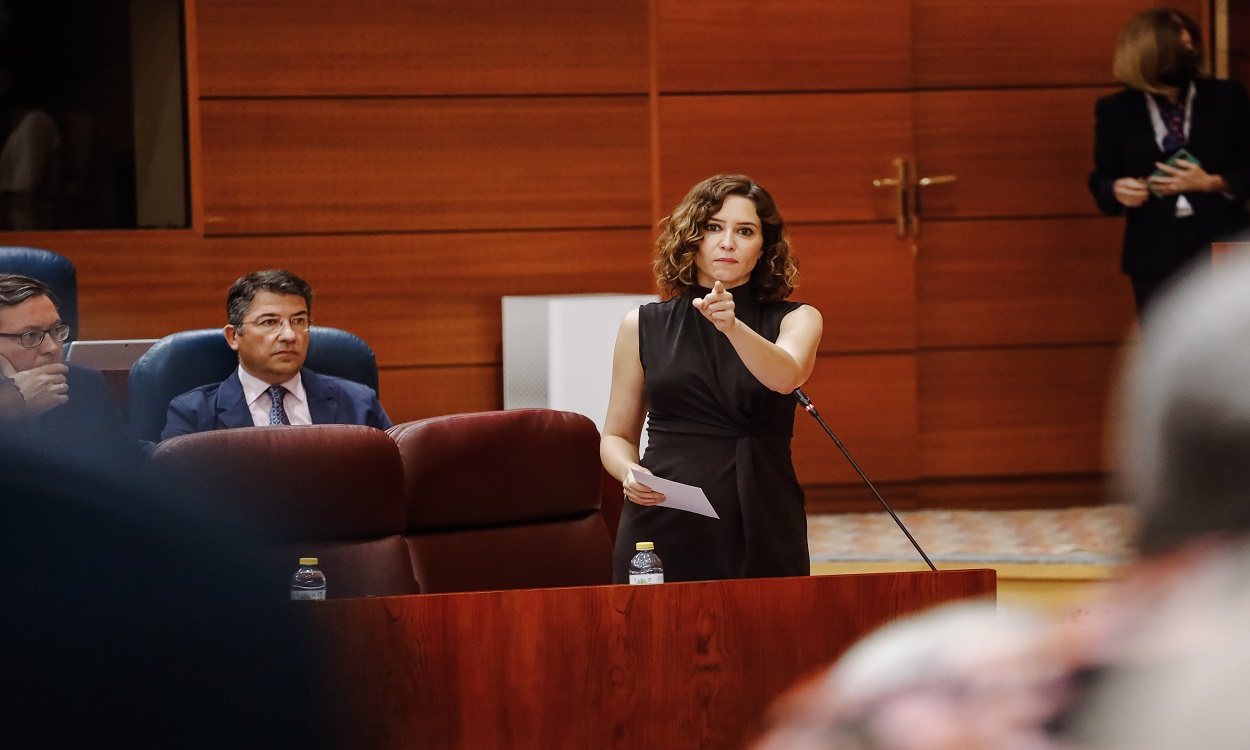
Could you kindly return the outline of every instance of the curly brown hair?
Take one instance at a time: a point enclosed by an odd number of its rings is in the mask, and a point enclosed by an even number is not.
[[[752,280],[761,300],[779,300],[787,298],[798,285],[798,265],[780,214],[772,197],[763,187],[744,175],[717,175],[704,180],[693,187],[673,212],[660,223],[662,230],[657,242],[653,268],[659,287],[671,296],[681,296],[697,285],[696,259],[706,223],[722,206],[727,197],[736,195],[748,198],[753,202],[762,225],[763,243],[760,259],[752,272]]]

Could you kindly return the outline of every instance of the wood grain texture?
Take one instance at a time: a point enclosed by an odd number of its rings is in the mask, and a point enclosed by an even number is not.
[[[399,368],[380,368],[379,373],[379,385],[380,401],[394,424],[445,415],[497,410],[502,408],[502,367],[498,365],[450,366]]]
[[[315,96],[618,93],[647,92],[647,0],[627,0],[611,3],[587,3],[576,0],[535,0],[523,4],[483,0],[425,0],[418,2],[363,0],[347,3],[334,0],[197,0],[200,35],[200,64],[205,81],[204,96]]]
[[[81,328],[84,338],[157,338],[176,331],[225,325],[225,295],[230,284],[245,273],[265,268],[286,268],[308,279],[315,293],[314,316],[318,323],[351,331],[370,343],[381,367],[500,364],[502,355],[501,298],[506,295],[593,293],[655,293],[649,269],[651,250],[650,229],[537,232],[491,232],[442,234],[200,238],[191,232],[113,232],[24,235],[13,237],[66,254],[78,267]]]
[[[675,207],[693,185],[719,172],[748,174],[770,191],[787,223],[842,221],[893,221],[896,214],[893,191],[873,189],[872,180],[893,176],[892,159],[911,153],[911,97],[907,93],[831,94],[688,96],[664,96],[658,102],[661,204],[666,212]]]
[[[875,481],[909,480],[917,477],[918,461],[915,357],[910,354],[819,356],[812,378],[803,387],[826,422],[864,471]],[[792,453],[797,476],[803,485],[854,484],[861,481],[817,422],[800,408],[796,413]]]
[[[600,98],[212,100],[202,102],[203,172],[206,234],[332,233],[407,230],[648,226],[650,222],[647,98],[643,96]]]
[[[921,88],[996,87],[1076,85],[1106,85],[1114,82],[1111,72],[1112,60],[1121,26],[1144,7],[1142,0],[1105,0],[1095,4],[1080,0],[1004,0],[990,4],[973,0],[913,0],[914,85]]]
[[[917,356],[918,379],[920,466],[924,478],[1092,473],[1104,472],[1103,433],[1112,376],[1120,355],[1118,347],[1097,345],[923,352]]]
[[[656,3],[658,88],[662,92],[785,91],[891,89],[907,87],[911,74],[911,3],[907,0],[883,0],[873,3],[832,3],[819,0],[730,0],[714,3],[679,0],[660,0]]]
[[[705,582],[642,587],[606,586],[340,600],[305,609],[310,624],[326,645],[335,722],[329,744],[373,748],[442,748],[545,747],[551,748],[742,747],[757,727],[769,702],[797,680],[830,663],[856,640],[887,621],[949,600],[995,596],[996,576],[992,569]]]
[[[820,351],[824,353],[867,351],[875,352],[909,350],[916,345],[916,294],[914,261],[911,242],[896,239],[892,226],[883,224],[844,224],[840,225],[802,225],[788,228],[800,262],[800,286],[791,298],[814,305],[824,317],[824,331]]]
[[[1028,220],[928,221],[917,262],[917,340],[920,347],[980,346],[1064,343],[1112,343],[1122,341],[1134,324],[1134,312],[1130,284],[1120,270],[1120,249],[1123,220],[1098,218]]]
[[[915,135],[918,170],[920,177],[951,174],[958,176],[957,182],[923,188],[921,214],[928,218],[961,217],[1020,217],[1066,215],[1092,215],[1098,212],[1085,184],[1092,167],[1094,104],[1097,98],[1113,90],[1104,88],[1073,89],[1002,90],[919,92],[915,95]]]

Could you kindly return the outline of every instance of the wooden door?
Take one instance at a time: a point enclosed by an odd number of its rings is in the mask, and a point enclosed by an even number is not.
[[[1117,0],[1094,4],[1071,0],[891,0],[869,4],[743,0],[713,4],[657,0],[655,63],[659,204],[669,210],[695,181],[721,171],[746,172],[770,189],[793,231],[804,277],[796,298],[817,305],[827,321],[819,363],[806,390],[866,472],[900,504],[1054,504],[1094,502],[1101,490],[1101,433],[1110,378],[1120,344],[1131,328],[1132,306],[1127,284],[1118,274],[1118,221],[1098,216],[1084,184],[1091,162],[1093,100],[1114,89],[1109,68],[1119,27],[1150,2]],[[800,414],[794,458],[812,510],[870,507],[874,502],[824,434]],[[890,173],[895,158],[912,160],[917,176],[956,175],[956,182],[922,188],[919,233],[914,240],[895,236],[893,196],[870,185]]]
[[[820,308],[826,323],[815,374],[804,389],[865,471],[884,485],[908,488],[918,476],[915,271],[912,244],[894,235],[895,199],[891,190],[873,190],[872,180],[892,176],[891,161],[912,151],[910,0],[885,0],[872,4],[737,1],[713,3],[659,0],[656,21],[656,113],[660,211],[670,211],[694,183],[715,173],[738,172],[750,175],[773,194],[790,229],[800,260],[801,283],[795,298]],[[836,497],[863,493],[854,472],[813,420],[799,413],[794,448],[796,468],[813,508]]]

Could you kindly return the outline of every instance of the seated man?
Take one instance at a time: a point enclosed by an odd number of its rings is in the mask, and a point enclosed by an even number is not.
[[[78,365],[64,363],[63,342],[69,337],[69,326],[62,322],[51,291],[43,282],[18,274],[0,273],[0,416],[7,424],[5,429],[26,430],[31,437],[54,433],[74,436],[87,440],[108,440],[124,434],[121,416],[101,373]]]
[[[239,367],[225,381],[196,388],[175,398],[170,404],[161,440],[179,435],[226,428],[273,425],[358,424],[384,429],[392,425],[373,390],[360,383],[316,373],[304,367],[311,323],[312,289],[303,279],[285,270],[253,272],[233,283],[227,298],[228,323],[223,330],[228,345],[238,353]]]

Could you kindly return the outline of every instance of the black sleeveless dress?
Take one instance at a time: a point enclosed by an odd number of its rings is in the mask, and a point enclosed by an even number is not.
[[[665,582],[732,578],[806,575],[810,573],[804,495],[793,470],[790,447],[796,404],[793,396],[768,390],[749,372],[728,340],[691,304],[694,295],[705,296],[711,290],[699,287],[668,301],[641,306],[639,313],[639,349],[649,407],[648,442],[641,464],[658,476],[702,488],[720,517],[716,519],[682,511],[625,502],[615,548],[614,577],[617,582],[628,582],[628,565],[637,541],[652,541],[664,565]],[[778,338],[782,318],[802,304],[794,302],[760,302],[751,284],[734,289],[735,315],[770,342]]]

